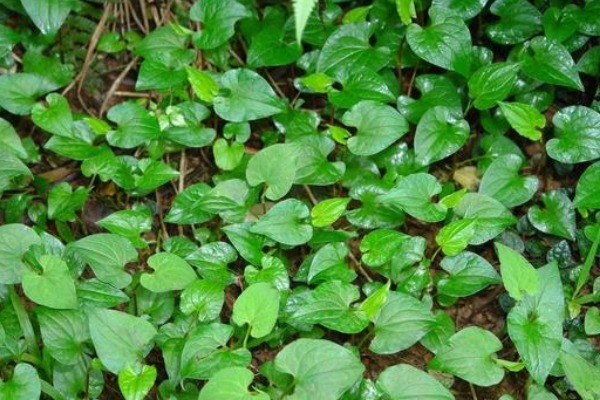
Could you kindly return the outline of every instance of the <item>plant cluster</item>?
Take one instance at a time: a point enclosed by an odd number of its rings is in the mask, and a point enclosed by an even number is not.
[[[222,400],[427,400],[475,398],[547,400],[600,398],[600,281],[597,267],[600,238],[600,43],[600,1],[529,0],[322,0],[269,1],[233,0],[166,1],[0,0],[0,239],[0,400],[126,398]],[[114,76],[107,86],[101,76]]]

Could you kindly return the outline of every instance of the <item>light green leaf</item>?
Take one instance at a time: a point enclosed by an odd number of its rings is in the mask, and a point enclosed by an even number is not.
[[[290,400],[313,400],[317,397],[321,400],[338,400],[344,392],[349,389],[360,379],[365,368],[351,351],[330,341],[318,339],[299,339],[287,345],[276,357],[275,366],[277,370],[294,376],[294,392],[286,397]]]
[[[268,283],[277,289],[282,292],[288,290],[290,286],[287,266],[284,263],[280,258],[266,255],[263,256],[260,264],[260,268],[250,265],[247,266],[244,271],[244,278],[248,284],[252,285],[256,283],[263,282]]]
[[[576,189],[573,205],[580,209],[600,209],[600,161],[588,166],[579,179]]]
[[[452,374],[478,386],[491,386],[500,382],[504,376],[504,369],[495,362],[497,352],[502,349],[502,343],[494,334],[484,329],[472,326],[464,329],[453,335],[446,346],[440,349],[436,355],[428,364],[429,368]]]
[[[395,0],[397,12],[401,20],[404,25],[410,25],[413,19],[416,18],[416,11],[415,7],[414,0]]]
[[[295,179],[296,173],[296,162],[297,152],[294,146],[287,144],[276,144],[263,149],[253,156],[248,163],[246,171],[246,179],[251,186],[256,186],[262,183],[267,183],[266,197],[272,200],[278,200],[287,194],[291,188]]]
[[[56,85],[39,75],[32,73],[14,73],[12,74],[3,74],[0,78],[0,107],[13,114],[22,115],[29,114],[35,105],[38,98],[39,97],[51,91],[56,89]]]
[[[529,42],[529,47],[534,55],[524,55],[522,63],[522,69],[523,73],[532,78],[548,84],[564,86],[582,91],[584,91],[584,87],[581,81],[574,62],[568,50],[558,41],[544,37],[536,37]]]
[[[319,0],[294,0],[293,5],[294,11],[294,15],[296,30],[296,39],[299,44],[300,42],[308,20],[314,8],[317,4]]]
[[[36,312],[40,326],[41,335],[45,347],[53,358],[62,364],[67,365],[73,365],[78,363],[81,358],[84,343],[90,339],[87,321],[84,315],[81,311],[62,310],[54,310],[47,308],[39,307]]]
[[[478,15],[482,10],[488,1],[489,0],[432,0],[432,7],[440,8],[451,11],[464,20],[468,20]]]
[[[39,260],[43,270],[41,274],[29,269],[24,272],[22,282],[23,290],[27,297],[38,304],[57,309],[72,309],[78,307],[74,281],[66,264],[60,257],[52,255],[44,255]]]
[[[56,93],[51,93],[45,98],[49,106],[46,107],[40,103],[36,104],[32,110],[32,120],[37,126],[52,134],[65,137],[72,137],[73,119],[69,104],[66,98]]]
[[[437,234],[435,239],[437,244],[441,247],[442,251],[448,256],[453,256],[457,255],[464,250],[472,239],[475,233],[475,225],[476,221],[472,219],[461,219],[444,226]]]
[[[417,126],[414,141],[416,161],[423,165],[428,165],[432,163],[443,159],[453,154],[463,146],[468,138],[470,133],[470,128],[468,122],[462,118],[461,113],[443,106],[437,106],[427,111],[422,117]]]
[[[546,379],[559,355],[563,338],[564,302],[563,288],[557,264],[553,262],[535,271],[538,277],[539,287],[533,296],[526,295],[509,313],[507,319],[507,328],[509,335],[529,373],[539,385],[544,385]],[[523,273],[518,278],[523,281]]]
[[[136,102],[128,101],[114,106],[108,111],[107,118],[118,125],[118,128],[107,133],[106,137],[108,142],[113,146],[123,148],[133,148],[159,138],[160,130],[158,119],[147,110]]]
[[[220,117],[227,121],[238,122],[251,121],[268,117],[283,112],[285,108],[284,102],[278,98],[275,92],[263,77],[254,71],[246,69],[234,69],[228,71],[221,76],[220,85],[221,89],[213,100],[215,113]]]
[[[472,295],[484,289],[489,285],[502,283],[500,276],[488,261],[482,257],[472,252],[464,251],[453,257],[445,257],[440,264],[441,268],[450,274],[440,279],[437,284],[437,289],[440,294],[453,297],[464,297]]]
[[[76,5],[76,2],[68,0],[49,0],[41,2],[34,0],[21,0],[21,3],[31,19],[41,32],[45,35],[53,35],[60,29],[72,8]]]
[[[330,225],[339,219],[343,215],[346,210],[346,208],[351,199],[349,198],[331,198],[324,200],[315,205],[311,211],[311,216],[313,227],[325,227]]]
[[[85,187],[79,187],[73,191],[73,189],[70,184],[66,182],[62,182],[52,188],[48,196],[48,218],[60,221],[74,221],[77,217],[75,213],[81,209],[87,200],[89,193],[89,189]]]
[[[122,236],[130,240],[136,247],[141,248],[147,247],[147,243],[139,237],[143,233],[152,230],[152,216],[149,209],[143,207],[135,208],[134,209],[117,211],[95,223],[114,234]]]
[[[181,294],[179,307],[184,314],[187,315],[194,313],[200,322],[207,322],[212,321],[218,318],[224,302],[225,296],[224,287],[219,283],[207,280],[199,279],[186,287]]]
[[[27,166],[15,155],[9,151],[4,151],[0,153],[0,194],[7,189],[11,189],[14,185],[13,181],[15,178],[26,177],[32,177],[33,175]]]
[[[410,97],[401,95],[398,99],[397,104],[400,114],[412,123],[417,124],[425,113],[429,110],[437,106],[443,106],[449,108],[454,113],[462,113],[462,107],[461,98],[458,93],[458,90],[451,80],[442,75],[432,74],[424,74],[416,76],[415,83],[415,87],[421,93],[421,97],[417,100]]]
[[[600,369],[596,365],[592,364],[582,357],[574,344],[564,339],[560,355],[560,360],[562,368],[571,384],[583,400],[594,400],[600,397]]]
[[[500,156],[493,161],[483,175],[479,188],[479,192],[497,200],[505,206],[510,208],[518,206],[523,204],[530,200],[537,191],[539,184],[538,178],[534,176],[528,176],[524,177],[518,174],[523,163],[522,159],[513,153]]]
[[[546,123],[545,117],[534,107],[527,104],[519,103],[513,103],[499,102],[500,109],[512,128],[522,136],[534,141],[540,140],[542,136],[542,129],[545,127]]]
[[[214,49],[226,43],[235,33],[235,25],[238,20],[248,17],[251,15],[244,5],[234,0],[203,0],[195,3],[190,10],[190,20],[202,23],[202,29],[198,32],[194,34],[194,42],[200,49]]]
[[[120,390],[126,400],[143,400],[149,392],[152,387],[153,386],[157,376],[157,372],[156,367],[143,365],[140,372],[133,368],[127,368],[122,370],[118,375],[118,382]]]
[[[342,121],[345,125],[357,128],[357,134],[349,139],[347,143],[349,149],[353,154],[360,155],[372,155],[386,149],[405,134],[408,132],[408,124],[404,118],[393,108],[384,104],[369,100],[365,100],[357,104],[343,115]]]
[[[250,370],[240,367],[230,367],[218,371],[206,384],[201,391],[198,400],[269,400],[270,398],[266,393],[258,392],[252,392],[248,391],[248,387],[253,381],[254,375]]]
[[[399,292],[390,292],[387,301],[380,310],[374,320],[375,330],[374,328],[375,336],[369,347],[370,350],[378,354],[392,354],[406,349],[418,342],[423,336],[427,334],[432,327],[435,320],[433,315],[429,309],[425,304],[413,297],[407,294]]]
[[[388,280],[387,282],[368,296],[360,305],[359,309],[364,312],[366,316],[369,320],[373,321],[380,310],[387,301],[390,292],[390,288],[391,282]]]
[[[280,243],[291,246],[297,246],[306,243],[312,238],[313,232],[312,226],[304,221],[308,218],[310,213],[308,208],[304,203],[299,200],[293,199],[288,199],[278,203],[274,206],[253,225],[250,232],[264,235]]]
[[[279,311],[279,307],[280,295],[278,290],[274,288],[271,284],[260,282],[247,287],[236,300],[233,307],[232,321],[241,327],[248,323],[251,336],[255,338],[260,338],[269,334],[275,326]]]
[[[467,26],[460,17],[448,13],[445,10],[431,7],[429,13],[431,21],[431,25],[425,28],[415,24],[410,25],[407,29],[406,36],[407,41],[414,53],[422,59],[432,64],[445,69],[456,72],[466,77],[470,73],[472,45],[471,44],[471,36]]]
[[[459,216],[466,219],[473,219],[475,222],[475,231],[474,236],[470,239],[469,244],[478,245],[486,242],[494,238],[510,226],[517,222],[517,218],[513,216],[509,210],[498,201],[489,196],[478,193],[467,193],[460,201],[458,205],[454,208],[454,212]]]
[[[97,277],[102,281],[110,284],[118,288],[125,288],[131,281],[131,276],[123,270],[126,263],[137,260],[137,252],[130,242],[126,238],[111,234],[94,234],[85,237],[69,245],[82,260],[90,265]]]
[[[91,309],[88,314],[90,335],[98,356],[105,367],[114,374],[118,374],[124,369],[135,366],[141,362],[150,349],[148,346],[156,335],[157,331],[151,323],[143,319],[120,311],[104,309]]]
[[[235,169],[241,162],[245,153],[245,148],[243,144],[238,142],[232,142],[230,145],[225,139],[219,138],[213,143],[213,153],[215,162],[219,168],[225,171],[230,171]]]
[[[186,67],[187,77],[192,89],[198,98],[203,101],[210,103],[212,102],[214,98],[218,93],[219,88],[217,83],[210,74],[200,70],[190,67]]]
[[[546,147],[549,156],[558,161],[571,164],[589,161],[600,158],[600,113],[590,108],[582,106],[571,106],[562,109],[553,116],[553,124],[555,128],[554,134],[554,138],[548,141]]]
[[[37,245],[41,244],[41,239],[34,230],[22,224],[5,224],[0,227],[0,283],[5,284],[15,284],[21,282],[23,274],[29,268],[22,262],[22,257],[32,245]]]
[[[509,95],[517,80],[517,76],[520,69],[520,65],[516,63],[499,62],[484,66],[477,70],[468,80],[469,95],[473,100],[474,107],[480,110],[485,110],[494,107],[498,101],[502,101]]]
[[[16,156],[21,159],[27,159],[28,155],[22,143],[20,138],[13,127],[9,122],[2,118],[0,118],[0,145],[9,152],[13,153]]]
[[[41,395],[41,384],[40,379],[36,370],[33,366],[25,363],[20,363],[16,365],[11,378],[5,381],[0,381],[0,398],[14,400],[28,400],[39,399]]]
[[[446,216],[447,212],[447,208],[443,205],[432,202],[432,198],[440,193],[442,189],[436,178],[432,175],[424,173],[415,173],[402,178],[395,187],[387,194],[381,197],[381,202],[400,206],[406,213],[418,219],[428,222],[438,222],[443,220]]]
[[[175,254],[165,253],[156,253],[148,258],[147,265],[155,271],[152,273],[144,273],[140,278],[140,284],[150,291],[159,293],[168,291],[181,290],[197,279],[197,275],[191,266],[183,259]]]
[[[574,205],[566,194],[559,190],[546,191],[541,198],[545,208],[536,205],[529,209],[527,215],[529,220],[534,227],[542,232],[571,240],[575,240],[576,230],[576,218]]]
[[[412,400],[416,399],[423,400],[454,400],[452,393],[433,377],[425,372],[410,365],[406,364],[400,364],[386,368],[380,375],[377,380],[377,386],[385,393],[389,396],[390,400]]]
[[[356,286],[336,280],[337,281],[327,281],[321,284],[307,295],[302,304],[298,305],[291,317],[296,322],[307,324],[319,324],[336,331],[351,334],[360,332],[366,328],[369,322],[364,312],[350,305],[360,299],[360,294]]]
[[[584,322],[585,332],[588,336],[596,335],[600,334],[600,309],[597,307],[591,307],[586,311],[585,318]]]
[[[532,295],[536,294],[540,285],[538,274],[533,266],[521,255],[514,250],[496,241],[495,245],[500,263],[500,269],[503,283],[510,296],[516,300],[522,300],[525,293]]]

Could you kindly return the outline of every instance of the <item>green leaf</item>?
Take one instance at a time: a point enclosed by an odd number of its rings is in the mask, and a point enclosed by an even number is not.
[[[13,74],[5,74],[0,77],[0,107],[13,114],[22,115],[29,114],[36,103],[37,98],[57,88],[53,83],[45,79],[41,76],[33,73],[15,73]]]
[[[312,237],[313,233],[313,229],[311,225],[304,222],[309,216],[309,208],[302,202],[295,199],[288,199],[278,203],[274,206],[253,225],[250,232],[264,235],[280,243],[291,246],[297,246],[308,242]]]
[[[228,350],[226,346],[233,333],[233,326],[217,323],[210,324],[200,324],[189,334],[181,351],[180,374],[183,379],[207,379],[211,377],[220,370],[230,367],[245,367],[249,365],[252,357],[249,351],[243,348],[232,350]]]
[[[218,93],[219,88],[217,83],[210,74],[200,70],[190,67],[186,67],[187,77],[188,75],[188,80],[194,92],[199,99],[206,102],[211,103],[215,97]]]
[[[387,368],[380,374],[377,380],[377,386],[393,400],[411,400],[415,399],[428,400],[453,400],[454,398],[451,392],[432,376],[419,369],[407,364],[399,364]]]
[[[369,322],[365,313],[358,309],[352,307],[351,304],[360,299],[360,294],[357,287],[351,284],[338,281],[327,281],[321,284],[306,297],[303,303],[299,304],[292,315],[292,319],[297,322],[307,324],[319,324],[336,331],[351,334],[360,332],[366,328]]]
[[[317,227],[325,227],[331,225],[341,217],[346,210],[346,208],[351,199],[347,198],[330,198],[322,201],[315,205],[311,211],[312,226]]]
[[[468,20],[478,15],[482,10],[488,1],[489,0],[432,0],[432,7],[448,10],[454,13],[458,16],[465,20]]]
[[[118,128],[107,133],[106,137],[109,144],[116,147],[125,148],[133,148],[159,138],[160,130],[158,119],[147,110],[136,102],[130,101],[118,104],[112,107],[107,114],[107,118],[118,125]]]
[[[482,257],[472,252],[464,251],[453,257],[445,257],[440,264],[441,268],[450,274],[440,279],[437,284],[437,289],[440,294],[453,297],[464,297],[472,295],[484,289],[489,285],[502,283],[500,276],[488,261]]]
[[[250,370],[240,367],[230,367],[218,371],[206,384],[201,391],[198,400],[269,400],[270,398],[266,393],[260,392],[252,392],[248,391],[248,387],[253,381],[254,375]]]
[[[600,309],[597,307],[592,307],[587,310],[585,317],[584,324],[585,332],[588,336],[596,335],[600,334]]]
[[[302,49],[299,44],[300,38],[295,42],[292,38],[290,25],[286,23],[286,14],[283,9],[276,7],[267,7],[264,12],[262,21],[259,26],[261,29],[253,35],[251,43],[248,49],[247,58],[247,65],[253,68],[268,66],[281,66],[290,64],[296,61],[302,54]]]
[[[442,75],[425,74],[423,75],[418,75],[415,80],[415,86],[421,94],[421,97],[417,100],[401,95],[398,99],[398,109],[401,114],[412,123],[417,124],[425,113],[429,110],[437,106],[443,106],[449,108],[454,113],[462,113],[462,103],[456,87],[451,80]]]
[[[490,7],[491,13],[500,17],[500,21],[494,24],[491,24],[486,27],[486,34],[494,41],[501,44],[508,45],[520,43],[542,31],[542,15],[535,6],[526,0],[496,0]]]
[[[408,132],[408,125],[406,121],[398,112],[388,105],[369,100],[365,100],[355,105],[343,115],[342,121],[345,125],[357,128],[357,134],[349,139],[347,143],[349,149],[353,154],[366,156],[376,154],[387,148]]]
[[[21,0],[21,3],[31,19],[41,32],[45,35],[52,35],[56,33],[63,24],[69,13],[76,3],[74,1],[64,0],[51,0],[40,2],[33,0]]]
[[[533,53],[533,55],[524,54],[522,62],[522,71],[528,76],[539,81],[551,84],[564,86],[582,91],[584,91],[584,87],[581,81],[573,60],[568,50],[558,41],[544,37],[536,37],[529,42],[529,47]]]
[[[318,0],[294,0],[293,3],[295,24],[296,34],[296,39],[299,44],[302,38],[303,33],[306,27],[307,22],[314,8],[318,2]]]
[[[227,121],[238,122],[251,121],[268,117],[283,112],[285,108],[284,102],[278,98],[275,92],[265,79],[255,72],[247,69],[234,69],[228,71],[222,75],[220,82],[221,91],[214,97],[213,101],[215,113],[220,117]],[[223,7],[219,3],[218,7]]]
[[[465,328],[452,336],[446,346],[439,350],[435,357],[427,364],[430,368],[451,374],[479,386],[491,386],[499,383],[504,378],[504,369],[496,363],[496,353],[502,349],[502,344],[496,336],[487,330],[475,326]]]
[[[528,176],[524,177],[518,174],[523,162],[521,158],[513,154],[507,154],[500,156],[490,164],[483,176],[479,188],[479,193],[489,196],[497,200],[505,206],[511,208],[524,204],[532,198],[537,191],[539,184],[538,178],[534,176]]]
[[[157,372],[156,367],[144,365],[139,372],[132,368],[123,369],[118,376],[118,382],[120,390],[126,400],[143,400],[149,392],[152,387],[153,386],[157,376]]]
[[[191,266],[183,259],[176,255],[168,253],[156,253],[148,258],[147,262],[148,266],[154,270],[153,274],[145,273],[140,277],[140,284],[150,291],[159,293],[168,291],[181,290],[197,279],[197,275]]]
[[[288,193],[292,186],[296,175],[296,158],[297,152],[294,147],[287,144],[276,144],[263,149],[253,156],[248,163],[246,171],[246,179],[251,186],[256,186],[262,183],[267,183],[266,197],[272,200],[278,200]]]
[[[428,306],[411,296],[400,292],[390,292],[387,301],[380,310],[374,320],[375,330],[374,328],[375,336],[368,348],[375,353],[380,354],[392,354],[407,349],[413,345],[426,335],[433,326],[435,319]]]
[[[563,335],[562,329],[564,317],[564,294],[557,263],[551,263],[535,271],[539,281],[539,287],[533,296],[525,296],[509,313],[507,319],[507,328],[509,335],[529,373],[539,385],[544,385],[546,379],[559,356]],[[523,281],[523,273],[518,278]]]
[[[422,165],[428,165],[432,163],[443,159],[457,152],[466,142],[470,134],[470,128],[468,122],[463,119],[460,112],[456,112],[446,107],[438,106],[427,111],[422,117],[418,124],[415,135],[414,141],[416,161]]]
[[[81,259],[91,267],[98,279],[119,288],[123,288],[129,285],[131,281],[131,276],[123,270],[126,263],[137,260],[137,252],[130,242],[126,238],[111,234],[94,234],[85,237],[69,245]]]
[[[66,98],[56,93],[51,93],[45,98],[49,106],[46,107],[40,103],[36,104],[32,110],[32,119],[35,124],[42,129],[55,135],[67,137],[72,137],[73,119],[69,104]]]
[[[542,232],[571,240],[575,240],[576,228],[576,218],[574,206],[566,194],[559,190],[553,190],[547,192],[542,195],[541,199],[544,204],[544,209],[538,206],[534,206],[529,209],[527,215],[529,220],[534,227]]]
[[[545,117],[536,108],[526,104],[518,103],[513,103],[499,102],[500,109],[512,128],[522,136],[534,141],[540,140],[542,136],[542,129],[545,127],[546,123]]]
[[[87,322],[83,313],[79,311],[63,310],[53,310],[48,308],[40,307],[36,311],[40,327],[41,334],[44,346],[53,358],[62,364],[67,365],[75,365],[81,359],[84,343],[90,339]]]
[[[27,151],[24,148],[20,138],[13,127],[9,122],[2,118],[0,118],[0,145],[9,152],[13,153],[16,156],[21,159],[27,159],[28,157]]]
[[[51,188],[48,198],[48,218],[60,221],[74,221],[77,217],[75,212],[80,210],[87,200],[90,190],[84,187],[79,187],[74,191],[69,183],[63,182]]]
[[[5,284],[13,284],[20,283],[23,275],[28,267],[23,263],[22,258],[31,246],[41,244],[41,240],[37,233],[32,229],[22,224],[5,224],[0,227],[0,283]]]
[[[346,260],[349,251],[347,245],[343,243],[329,243],[319,249],[310,262],[306,279],[309,284],[321,283],[334,280],[338,280],[347,283],[352,282],[356,277],[356,273],[347,265]]]
[[[147,247],[146,242],[139,236],[145,232],[151,231],[152,227],[152,216],[150,212],[147,208],[141,207],[128,210],[122,210],[115,212],[96,222],[96,224],[112,233],[129,239],[136,247],[141,248]]]
[[[396,9],[401,20],[404,25],[410,25],[413,19],[416,18],[416,11],[415,7],[414,0],[395,0],[396,5]]]
[[[453,256],[457,255],[465,249],[472,239],[475,233],[475,227],[476,221],[472,219],[461,219],[444,226],[437,234],[435,239],[437,244],[441,247],[442,251],[448,256]]]
[[[7,151],[3,151],[0,155],[0,194],[4,191],[13,187],[13,179],[21,177],[32,177],[32,174],[28,167],[15,155],[11,152]]]
[[[115,310],[99,309],[91,309],[88,314],[90,335],[98,356],[105,367],[114,374],[118,374],[125,369],[133,367],[143,360],[143,358],[149,350],[148,346],[157,333],[153,325],[144,319]]]
[[[0,381],[0,398],[14,400],[26,400],[39,399],[41,395],[41,384],[40,379],[36,370],[33,366],[25,363],[18,363],[13,372],[11,379],[4,381]]]
[[[388,202],[399,206],[408,214],[418,219],[428,222],[438,222],[443,220],[446,216],[447,212],[447,208],[443,205],[432,202],[432,198],[441,192],[442,187],[434,176],[424,173],[415,173],[402,178],[395,187],[388,194],[381,196],[381,200],[384,204]]]
[[[477,70],[468,80],[469,95],[473,100],[474,107],[480,110],[485,110],[494,107],[498,101],[504,100],[511,92],[517,80],[517,76],[520,69],[520,65],[516,63],[500,62],[484,66]]]
[[[232,321],[240,326],[248,324],[251,336],[255,338],[260,338],[269,334],[275,326],[279,311],[279,307],[280,295],[278,290],[268,283],[261,282],[252,285],[246,288],[236,300],[233,307]]]
[[[525,293],[532,295],[536,294],[540,286],[538,275],[535,268],[521,255],[514,250],[496,241],[495,245],[499,260],[503,284],[510,296],[516,300],[522,300]]]
[[[194,4],[190,10],[190,19],[201,23],[202,27],[200,31],[194,34],[194,42],[200,49],[214,49],[226,43],[235,33],[235,27],[236,22],[251,15],[244,5],[234,0],[202,0]]]
[[[587,167],[579,179],[575,193],[575,198],[573,201],[573,205],[579,209],[583,209],[587,208],[592,209],[600,209],[600,161]]]
[[[444,347],[450,338],[455,332],[455,325],[453,320],[448,313],[439,310],[434,313],[435,320],[432,324],[431,330],[421,339],[420,343],[430,351],[435,354],[442,348]]]
[[[516,223],[517,219],[511,213],[511,212],[498,201],[489,196],[477,193],[467,193],[460,201],[454,209],[455,214],[466,219],[473,219],[475,222],[475,231],[474,235],[468,244],[477,245],[487,242],[501,233],[508,227]]]
[[[348,76],[350,70],[356,70],[369,69],[373,71],[377,71],[384,67],[390,60],[390,52],[388,48],[373,48],[369,42],[374,30],[371,24],[364,22],[362,23],[356,23],[346,24],[337,29],[328,37],[319,54],[316,67],[317,71],[332,77],[338,78]]]
[[[560,361],[563,369],[569,382],[575,389],[582,399],[587,400],[594,400],[600,396],[600,368],[589,362],[581,356],[574,344],[564,339],[560,355]]]
[[[282,260],[276,257],[268,256],[263,256],[260,265],[261,268],[259,269],[252,265],[247,266],[244,271],[244,278],[248,284],[252,285],[256,283],[263,282],[268,283],[277,289],[282,292],[289,289],[289,279],[287,267]]]
[[[243,144],[238,142],[234,142],[230,144],[224,139],[220,138],[215,141],[213,145],[213,153],[215,162],[219,168],[225,171],[230,171],[235,169],[241,162],[245,153],[245,148]]]
[[[250,231],[252,227],[252,223],[242,223],[240,224],[234,224],[226,226],[221,229],[226,235],[229,240],[244,259],[255,265],[260,265],[263,256],[262,249],[266,240],[263,236],[254,234]]]
[[[294,392],[286,397],[290,400],[314,400],[316,395],[321,400],[338,400],[344,392],[349,389],[360,379],[365,368],[351,351],[330,341],[318,339],[298,339],[285,347],[275,358],[275,366],[277,370],[294,376]]]
[[[390,288],[391,282],[387,281],[386,283],[376,290],[371,293],[360,305],[359,309],[364,312],[366,316],[369,320],[373,321],[380,310],[387,301],[390,292]]]
[[[589,161],[600,158],[600,114],[592,109],[584,106],[571,106],[562,109],[554,115],[553,121],[555,137],[547,142],[546,148],[548,155],[552,158],[563,163],[567,163],[571,164]]]
[[[207,322],[212,321],[218,318],[222,309],[225,297],[224,289],[222,284],[202,279],[198,279],[186,287],[181,294],[179,307],[186,316],[193,313],[197,316],[198,321],[203,322]]]
[[[449,14],[444,9],[430,8],[429,14],[431,21],[431,25],[425,28],[413,23],[407,28],[406,37],[408,43],[415,54],[422,59],[432,64],[445,69],[456,72],[466,77],[470,74],[472,45],[471,44],[471,36],[468,28],[461,18],[455,15]]]
[[[38,304],[57,309],[72,309],[78,307],[74,281],[66,264],[60,257],[51,255],[43,255],[39,261],[43,271],[39,274],[32,270],[25,270],[22,282],[23,290],[27,297]],[[60,293],[59,297],[56,293]]]
[[[189,224],[206,222],[215,215],[207,210],[203,201],[209,193],[211,189],[207,184],[201,182],[189,186],[177,195],[168,213],[165,218],[166,222],[181,224]]]

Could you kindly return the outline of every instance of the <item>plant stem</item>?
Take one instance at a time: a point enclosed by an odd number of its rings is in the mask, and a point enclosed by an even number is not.
[[[246,348],[247,348],[247,343],[249,339],[251,330],[251,325],[248,325],[248,328],[245,335],[243,342],[243,347]]]
[[[13,285],[8,285],[9,296],[13,307],[17,316],[19,323],[24,335],[29,351],[34,358],[41,360],[41,355],[37,343],[37,339],[30,319],[21,300],[15,291]]]
[[[594,263],[594,260],[596,256],[600,242],[600,226],[598,226],[595,238],[589,251],[586,258],[577,282],[576,288],[572,297],[574,299],[577,295],[583,286],[587,281],[589,277],[591,268]]]
[[[41,379],[40,378],[42,392],[49,397],[55,400],[65,400],[65,397],[56,389],[46,381]]]

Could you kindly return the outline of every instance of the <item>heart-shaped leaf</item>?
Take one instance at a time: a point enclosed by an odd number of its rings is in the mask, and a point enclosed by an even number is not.
[[[531,199],[538,189],[539,183],[537,177],[533,176],[524,177],[518,174],[523,162],[521,158],[513,154],[507,154],[499,157],[492,162],[484,174],[479,187],[479,193],[487,195],[499,201],[505,206],[510,208],[518,206],[525,203]]]
[[[233,307],[232,321],[241,326],[248,324],[252,337],[259,338],[266,336],[273,330],[278,317],[280,296],[279,291],[268,283],[261,282],[247,287],[236,300]]]
[[[22,281],[23,289],[28,298],[37,303],[51,308],[60,309],[70,309],[77,308],[78,305],[74,281],[66,264],[60,257],[51,255],[44,255],[39,260],[43,270],[41,275],[31,269],[24,272]],[[60,293],[59,297],[56,293]]]
[[[254,378],[254,374],[248,369],[240,367],[230,367],[219,371],[204,385],[197,400],[269,400],[270,398],[266,393],[258,392],[252,392],[248,391],[248,387],[252,382]]]
[[[379,376],[377,380],[377,386],[393,400],[410,400],[414,399],[431,400],[453,400],[454,398],[451,392],[432,376],[421,370],[407,364],[399,364],[394,366],[386,368]]]
[[[541,129],[545,128],[546,122],[545,117],[536,108],[526,104],[518,103],[513,103],[499,102],[500,110],[501,108],[503,114],[513,129],[523,136],[534,141],[541,139],[542,134]]]
[[[600,162],[590,165],[581,176],[577,184],[575,198],[573,203],[577,208],[600,209]]]
[[[564,163],[577,163],[589,161],[600,158],[600,114],[592,109],[584,106],[571,106],[562,109],[554,115],[553,122],[555,129],[555,137],[547,142],[546,149],[550,157]]]
[[[250,230],[252,233],[256,233],[264,235],[280,243],[291,246],[295,246],[306,243],[312,238],[313,232],[312,226],[304,221],[308,218],[310,213],[308,207],[301,201],[294,199],[289,199],[276,204],[271,209],[254,224]]]
[[[147,273],[141,275],[140,281],[141,285],[153,292],[164,292],[168,291],[181,290],[197,279],[197,276],[192,267],[183,259],[176,255],[168,253],[158,253],[149,257],[147,261],[148,265],[155,271],[151,274]]]
[[[278,200],[287,194],[291,188],[295,179],[296,173],[296,161],[297,153],[294,147],[288,144],[276,144],[263,149],[253,156],[248,163],[246,171],[246,179],[251,186],[256,186],[262,183],[266,183],[267,187],[265,196],[271,200]]]
[[[549,234],[559,236],[571,240],[575,240],[576,222],[575,210],[573,204],[566,194],[558,190],[555,190],[544,193],[541,198],[545,208],[534,206],[529,209],[527,215],[529,220],[534,227],[542,232]]]
[[[132,368],[128,368],[121,371],[118,376],[118,382],[121,392],[126,400],[143,400],[149,392],[152,387],[153,386],[157,376],[157,371],[155,367],[144,365],[139,372]]]

